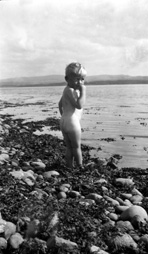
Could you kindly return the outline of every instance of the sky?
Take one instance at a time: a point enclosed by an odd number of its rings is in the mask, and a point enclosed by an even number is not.
[[[121,74],[137,76],[138,75],[148,75],[148,1],[146,0],[0,0],[0,79],[8,78],[51,75],[55,74],[64,75],[65,67],[71,62],[78,61],[86,68],[88,76],[109,74],[110,75],[117,75]]]

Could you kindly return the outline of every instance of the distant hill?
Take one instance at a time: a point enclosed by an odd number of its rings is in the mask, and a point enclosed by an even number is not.
[[[51,75],[47,76],[27,77],[16,78],[12,78],[0,80],[0,87],[8,87],[21,86],[19,87],[28,86],[48,86],[65,85],[65,80],[63,75]],[[148,76],[139,76],[119,75],[93,75],[95,76],[90,76],[86,77],[86,83],[91,85],[92,84],[99,84],[97,85],[110,84],[148,84]]]

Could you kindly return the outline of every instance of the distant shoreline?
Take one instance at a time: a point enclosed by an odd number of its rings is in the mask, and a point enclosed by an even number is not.
[[[129,80],[131,81],[121,80],[116,81],[114,80],[106,81],[102,80],[104,81],[97,81],[89,82],[85,82],[86,85],[133,85],[137,84],[142,85],[147,85],[148,83],[148,81],[143,81]],[[41,84],[3,84],[1,85],[0,83],[0,88],[15,87],[42,87],[59,86],[64,86],[67,84],[64,82],[57,83]]]
[[[49,75],[47,76],[25,77],[18,77],[14,78],[2,79],[0,81],[0,87],[30,87],[49,86],[63,86],[66,84],[65,79],[63,75]],[[85,83],[89,85],[110,85],[115,84],[113,85],[140,84],[148,84],[148,76],[139,76],[119,75],[95,75],[93,76],[87,76],[86,79]]]

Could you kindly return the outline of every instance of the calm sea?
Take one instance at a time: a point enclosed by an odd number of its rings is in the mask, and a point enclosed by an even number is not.
[[[107,159],[115,154],[120,154],[122,158],[119,163],[119,167],[135,167],[148,168],[148,85],[98,85],[87,86],[87,99],[81,124],[83,129],[82,136],[82,143],[92,146],[96,149],[91,150],[91,155]],[[32,121],[43,120],[49,117],[59,118],[60,116],[58,109],[58,103],[64,87],[54,87],[27,87],[19,88],[15,87],[11,88],[0,88],[0,114],[13,114],[15,118],[22,118],[26,121]],[[55,132],[46,127],[42,133],[49,133],[62,138],[61,132]],[[4,107],[3,102],[11,103]]]

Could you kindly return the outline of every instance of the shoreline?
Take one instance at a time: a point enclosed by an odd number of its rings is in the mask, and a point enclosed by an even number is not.
[[[82,144],[82,149],[84,164],[84,170],[78,168],[70,169],[66,168],[65,163],[65,149],[64,142],[56,137],[46,134],[38,136],[33,133],[44,126],[51,124],[55,130],[58,128],[58,121],[52,118],[47,119],[43,121],[23,123],[23,119],[14,119],[9,115],[1,115],[0,127],[1,132],[0,161],[0,194],[1,213],[2,219],[17,225],[16,230],[17,234],[19,233],[22,241],[17,247],[17,254],[27,253],[28,254],[36,254],[40,248],[40,254],[46,254],[50,251],[54,254],[58,253],[59,250],[61,254],[69,253],[67,249],[63,249],[66,245],[56,246],[55,242],[50,245],[54,233],[54,239],[64,241],[64,244],[69,244],[67,248],[74,248],[74,253],[79,254],[93,253],[90,248],[97,248],[107,254],[117,254],[122,251],[123,254],[128,253],[147,254],[147,244],[141,245],[140,238],[147,233],[148,223],[135,229],[135,234],[138,238],[132,238],[134,242],[133,247],[120,245],[115,249],[114,243],[115,235],[128,234],[131,233],[118,228],[118,221],[120,218],[120,212],[116,210],[123,201],[122,193],[131,193],[131,197],[135,200],[128,206],[136,205],[148,211],[148,194],[147,187],[148,171],[138,168],[127,168],[119,169],[117,161],[121,158],[117,156],[111,158],[105,163],[97,158],[91,158],[89,152],[92,148]],[[30,236],[29,227],[33,220],[38,220],[41,227]],[[57,224],[54,229],[48,228],[49,222],[53,216],[57,216]],[[11,254],[16,253],[10,240],[7,243],[7,253]],[[115,181],[120,178],[126,179],[129,183],[118,185]],[[140,201],[135,199],[140,194]],[[110,216],[114,213],[114,218]],[[134,194],[137,189],[136,195]]]

